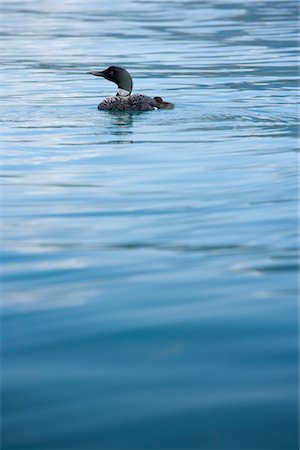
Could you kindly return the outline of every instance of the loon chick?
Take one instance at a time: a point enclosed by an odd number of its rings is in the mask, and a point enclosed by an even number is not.
[[[157,108],[160,109],[172,109],[174,108],[174,104],[173,103],[162,101],[164,100],[160,97],[154,97],[154,101],[155,100],[157,104]]]
[[[118,88],[116,96],[108,97],[98,105],[98,110],[119,111],[146,111],[158,109],[171,109],[175,107],[172,103],[164,102],[161,97],[150,97],[140,94],[131,94],[133,86],[132,78],[128,72],[123,68],[112,66],[103,71],[99,71],[87,72],[90,74],[102,77],[117,84]]]

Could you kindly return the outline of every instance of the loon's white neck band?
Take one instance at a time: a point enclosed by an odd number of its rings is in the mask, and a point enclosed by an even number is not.
[[[130,95],[130,92],[124,89],[118,88],[117,92],[117,96],[125,97]]]

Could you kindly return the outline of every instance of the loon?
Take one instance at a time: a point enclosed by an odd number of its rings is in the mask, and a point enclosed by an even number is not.
[[[116,96],[108,97],[98,105],[98,110],[117,111],[128,111],[137,112],[161,109],[174,109],[174,104],[165,101],[160,97],[154,97],[154,98],[140,94],[131,94],[133,87],[133,82],[131,76],[128,71],[123,68],[114,66],[110,66],[105,71],[93,71],[87,73],[93,75],[102,77],[117,84],[118,88]]]

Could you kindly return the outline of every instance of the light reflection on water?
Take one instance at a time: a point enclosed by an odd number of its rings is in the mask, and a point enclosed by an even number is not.
[[[2,444],[4,449],[176,449],[296,449],[298,440],[297,387],[297,270],[296,217],[297,92],[298,75],[296,66],[298,5],[296,1],[151,1],[127,0],[121,3],[71,0],[61,2],[3,1],[5,23],[2,32],[6,44],[2,84],[6,141],[2,166],[3,290],[2,328],[3,392]],[[177,105],[174,110],[135,114],[111,114],[97,111],[99,101],[116,89],[106,81],[87,76],[89,70],[104,68],[111,64],[123,65],[133,73],[135,90],[152,96],[159,95]]]

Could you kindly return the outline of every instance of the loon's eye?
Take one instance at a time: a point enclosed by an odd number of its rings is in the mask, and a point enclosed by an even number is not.
[[[114,75],[114,71],[112,69],[109,73],[109,75],[112,75],[110,76]]]

